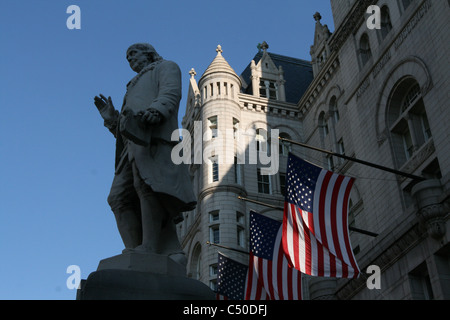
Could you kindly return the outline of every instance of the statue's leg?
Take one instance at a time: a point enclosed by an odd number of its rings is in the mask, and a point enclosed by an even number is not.
[[[128,162],[120,172],[115,175],[112,185],[110,193],[108,197],[108,202],[114,214],[119,232],[125,247],[125,249],[133,249],[142,243],[142,229],[140,213],[141,211],[138,197],[133,186],[133,175],[131,166]]]
[[[175,225],[173,221],[174,212],[177,212],[175,208],[176,199],[159,193],[155,193],[145,182],[140,176],[135,164],[133,162],[134,178],[135,188],[140,200],[142,223],[142,245],[135,249],[149,251],[160,254],[167,255],[183,253],[176,231]]]
[[[161,237],[165,215],[165,211],[156,195],[146,183],[139,177],[135,176],[135,188],[140,201],[142,232],[142,244],[135,249],[139,250],[148,251],[150,252],[159,253],[161,244]]]

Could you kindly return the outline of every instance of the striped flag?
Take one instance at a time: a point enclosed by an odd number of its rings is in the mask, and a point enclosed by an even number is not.
[[[218,255],[218,266],[217,289],[217,300],[266,300],[267,296],[265,291],[256,279],[254,274],[249,274],[249,267],[233,260],[220,253]]]
[[[260,289],[266,292],[269,300],[301,300],[301,273],[290,266],[282,247],[282,223],[261,215],[252,211],[250,218],[250,249],[249,270],[247,286],[246,297],[257,296]],[[255,285],[256,280],[259,285]]]
[[[350,192],[354,182],[353,178],[340,175],[316,166],[289,153],[286,181],[286,190],[283,224],[283,248],[292,266],[304,273],[312,276],[354,278],[358,277],[360,272],[351,247],[348,228],[348,205]]]

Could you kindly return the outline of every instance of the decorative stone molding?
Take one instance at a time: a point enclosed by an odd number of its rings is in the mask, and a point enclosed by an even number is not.
[[[418,151],[415,152],[411,159],[410,159],[399,169],[402,171],[409,173],[413,173],[423,162],[431,157],[435,151],[435,146],[432,138],[426,144],[420,147]],[[401,178],[401,180],[405,180],[407,178]]]
[[[354,31],[362,23],[364,19],[364,15],[366,12],[368,7],[377,3],[377,0],[360,0],[355,2],[355,4],[351,11],[347,16],[345,20],[341,25],[338,30],[336,30],[330,40],[329,46],[332,51],[339,51],[339,50],[348,38]]]
[[[434,179],[424,181],[417,184],[412,188],[412,196],[416,199],[418,207],[417,215],[419,220],[426,228],[429,235],[436,239],[442,238],[445,234],[445,226],[446,222],[445,218],[447,211],[443,203],[439,202],[443,192],[440,180]]]

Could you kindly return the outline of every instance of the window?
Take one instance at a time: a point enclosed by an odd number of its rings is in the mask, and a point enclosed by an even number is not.
[[[272,81],[261,79],[260,82],[260,97],[263,97],[273,99],[277,99],[277,89],[276,85],[274,81]]]
[[[218,225],[214,225],[216,226],[212,226],[209,228],[210,232],[210,242],[214,244],[216,244],[220,243],[220,229]]]
[[[194,248],[192,255],[192,262],[191,266],[192,278],[196,280],[200,280],[201,274],[202,259],[201,256],[201,244],[197,243]]]
[[[426,264],[426,262],[424,262],[411,272],[409,274],[409,278],[411,293],[411,298],[414,300],[433,300],[434,298],[432,287]]]
[[[258,129],[257,128],[256,133],[257,151],[266,152],[267,152],[267,145],[268,147],[267,138],[267,131],[263,129]]]
[[[332,116],[333,120],[335,124],[340,120],[340,116],[337,105],[337,100],[335,96],[333,96],[330,102],[330,112]]]
[[[218,182],[219,180],[219,164],[218,157],[216,156],[211,158],[210,157],[211,167],[211,177],[210,182]]]
[[[245,242],[245,215],[242,213],[237,211],[236,213],[237,235],[237,245],[242,247],[244,248],[246,247]]]
[[[331,156],[327,156],[327,160],[328,170],[333,171],[334,169],[334,164],[333,157]]]
[[[280,188],[280,192],[284,197],[286,193],[286,174],[280,172],[279,175]]]
[[[319,117],[319,126],[321,130],[322,136],[323,138],[327,136],[329,134],[329,130],[328,121],[326,118],[325,112],[322,112]]]
[[[216,138],[218,135],[218,131],[217,116],[212,117],[208,118],[208,127],[210,131],[210,134],[211,138]]]
[[[344,155],[345,153],[345,151],[343,139],[340,139],[338,142],[338,150],[339,154]]]
[[[244,214],[240,212],[236,212],[236,222],[243,225],[244,223],[245,225],[245,216]]]
[[[270,194],[271,194],[270,177],[269,175],[263,175],[261,174],[261,170],[259,167],[257,170],[258,191],[259,193]]]
[[[219,210],[215,211],[213,211],[209,213],[209,221],[211,222],[215,222],[219,221]]]
[[[239,126],[239,121],[237,119],[233,118],[233,133],[234,139],[238,140]]]
[[[209,267],[210,272],[210,276],[212,277],[217,276],[218,265],[216,264],[210,265],[210,269]]]
[[[214,292],[217,292],[217,279],[214,279],[210,280],[210,286],[209,284],[210,289]]]
[[[288,156],[288,155],[291,150],[291,143],[287,141],[280,140],[279,143],[279,154],[281,155]],[[286,133],[281,133],[280,132],[279,137],[291,140],[291,137]]]
[[[239,226],[237,226],[237,245],[241,247],[245,248],[245,229],[243,227]]]
[[[365,32],[361,37],[359,47],[359,52],[361,64],[363,66],[365,66],[372,56],[369,39],[368,35]]]
[[[237,157],[234,157],[234,173],[235,183],[241,185],[242,183],[241,165],[239,163],[238,165],[238,161]]]
[[[420,86],[414,78],[408,77],[401,80],[399,84],[395,86],[395,90],[391,94],[388,101],[387,120],[391,135],[391,142],[397,162],[397,166],[400,167],[407,161],[427,142],[432,138],[432,134],[421,93]]]
[[[389,9],[386,5],[381,8],[381,31],[380,29],[381,38],[384,39],[389,33],[392,29],[392,25],[389,12]]]

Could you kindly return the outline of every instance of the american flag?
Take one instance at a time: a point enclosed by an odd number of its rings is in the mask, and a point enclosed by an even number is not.
[[[282,223],[252,211],[250,217],[250,250],[249,271],[246,296],[258,296],[258,292],[252,292],[251,289],[263,289],[267,295],[267,299],[274,300],[301,300],[301,273],[291,267],[283,251],[282,244]],[[256,280],[259,285],[254,285]]]
[[[318,167],[289,153],[286,181],[286,190],[283,224],[283,248],[292,266],[304,273],[312,276],[354,278],[358,277],[360,272],[351,247],[348,228],[348,205],[350,192],[354,182],[354,178],[346,177]]]
[[[223,255],[222,253],[218,253],[218,265],[217,288],[217,300],[265,300],[267,296],[265,291],[259,284],[252,274],[249,280],[249,267]]]

